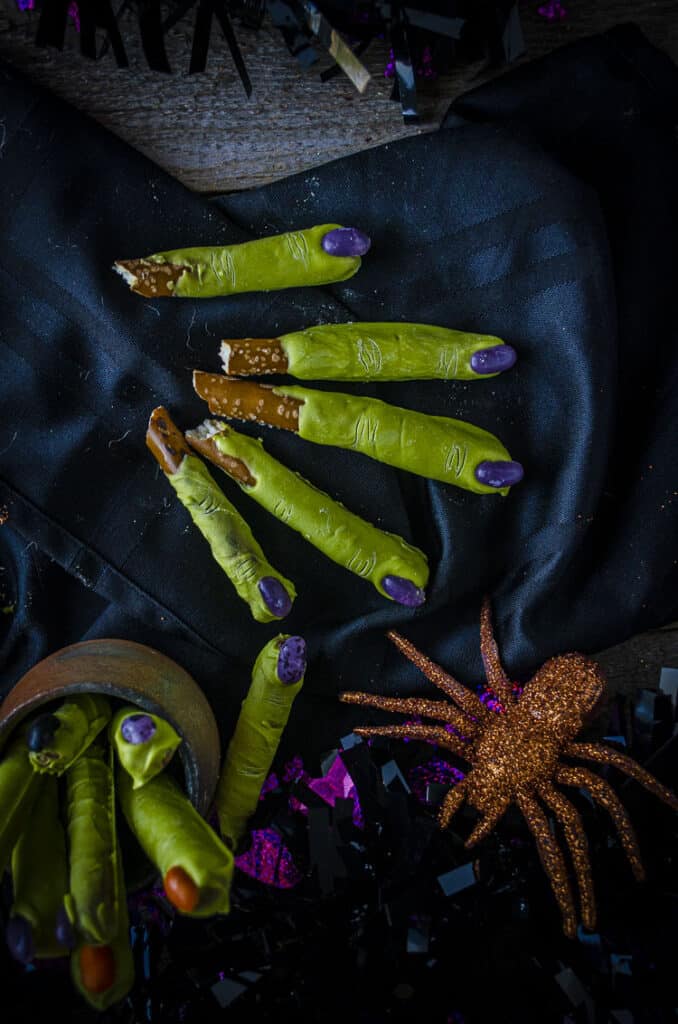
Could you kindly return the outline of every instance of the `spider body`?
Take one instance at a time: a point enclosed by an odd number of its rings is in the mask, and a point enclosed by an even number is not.
[[[636,837],[626,811],[608,782],[587,769],[569,763],[581,759],[612,765],[629,775],[677,811],[678,798],[633,760],[603,744],[573,742],[576,735],[601,701],[605,691],[605,679],[597,663],[582,654],[570,653],[551,658],[535,673],[517,698],[501,663],[492,628],[489,600],[484,601],[481,616],[481,652],[489,685],[501,705],[499,713],[491,710],[474,694],[395,632],[388,633],[391,640],[450,700],[442,702],[425,698],[392,698],[355,692],[340,694],[342,701],[428,718],[443,724],[409,724],[393,726],[356,727],[355,733],[365,736],[382,735],[433,740],[472,766],[463,780],[448,791],[439,814],[440,825],[445,828],[465,800],[482,815],[465,844],[470,848],[490,833],[511,803],[519,807],[535,839],[540,857],[563,915],[564,932],[571,938],[576,934],[577,914],[567,866],[560,845],[551,830],[544,806],[552,813],[569,854],[578,887],[582,923],[594,929],[596,915],[586,837],[578,810],[555,785],[583,788],[610,814],[636,878],[644,878]]]

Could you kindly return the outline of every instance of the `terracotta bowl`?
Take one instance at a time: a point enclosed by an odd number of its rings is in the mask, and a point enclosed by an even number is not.
[[[220,745],[217,725],[205,695],[190,675],[175,662],[152,648],[134,642],[115,639],[98,639],[75,644],[61,649],[37,664],[20,679],[0,706],[0,749],[20,722],[43,705],[77,692],[100,692],[163,717],[174,727],[184,741],[178,751],[184,766],[186,794],[198,811],[205,816],[211,803],[218,779],[220,762]]]

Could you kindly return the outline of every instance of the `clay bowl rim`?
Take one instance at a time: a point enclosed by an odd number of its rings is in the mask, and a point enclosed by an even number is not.
[[[37,709],[74,693],[99,692],[163,717],[176,729],[183,740],[178,752],[184,771],[187,795],[200,814],[205,816],[212,802],[218,781],[220,762],[220,741],[216,720],[204,693],[190,674],[175,661],[156,649],[138,642],[115,638],[99,638],[65,646],[40,660],[16,682],[0,705],[0,751],[17,726]],[[185,715],[178,715],[177,701],[169,690],[170,706],[164,706],[160,698],[161,676],[172,681],[172,689],[180,690],[188,709]],[[135,663],[143,665],[155,680],[154,695],[148,696],[143,683],[130,672]],[[120,659],[115,672],[100,663],[91,669],[93,677],[100,671],[104,679],[87,678],[86,662],[91,658],[106,659]],[[121,678],[130,673],[124,684],[104,677],[111,675]],[[66,678],[72,670],[83,673],[70,681]]]

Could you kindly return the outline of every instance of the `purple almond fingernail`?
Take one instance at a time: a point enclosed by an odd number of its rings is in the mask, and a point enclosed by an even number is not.
[[[32,928],[30,922],[20,914],[9,919],[6,929],[6,942],[12,957],[23,964],[28,964],[34,959],[35,953]]]
[[[384,590],[394,601],[408,607],[417,607],[421,605],[425,602],[425,593],[423,589],[418,587],[411,581],[398,576],[388,575],[382,578],[381,584]]]
[[[504,344],[476,351],[471,357],[470,364],[473,371],[482,375],[498,373],[509,369],[517,362],[517,354],[511,345]]]
[[[303,638],[299,636],[291,636],[283,641],[279,650],[277,670],[280,681],[288,685],[298,682],[302,677],[306,669],[306,644]]]
[[[74,948],[76,943],[74,930],[65,908],[62,906],[57,913],[55,925],[55,937],[60,946],[70,950]]]
[[[269,611],[277,618],[283,618],[288,614],[292,606],[292,600],[282,584],[279,580],[273,577],[263,577],[258,584],[258,588],[265,603]]]
[[[121,725],[121,733],[124,740],[130,744],[137,745],[148,742],[153,736],[157,729],[156,724],[150,716],[146,714],[140,713],[130,715],[125,718]]]
[[[486,486],[499,489],[517,484],[523,479],[524,473],[522,465],[515,461],[491,461],[487,460],[480,463],[475,470],[476,481]]]
[[[359,229],[347,227],[333,229],[323,236],[321,243],[323,250],[330,255],[340,257],[355,257],[362,256],[367,253],[371,245],[371,240],[369,236]]]

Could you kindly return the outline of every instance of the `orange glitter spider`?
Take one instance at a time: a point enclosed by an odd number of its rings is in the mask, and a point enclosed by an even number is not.
[[[354,728],[354,732],[365,737],[384,736],[435,741],[472,765],[468,775],[447,793],[439,814],[440,827],[445,828],[465,800],[483,815],[465,843],[468,849],[490,834],[510,804],[516,803],[534,836],[540,859],[562,913],[564,933],[571,938],[576,936],[577,914],[565,859],[539,800],[545,804],[560,825],[573,866],[579,893],[582,924],[588,929],[595,929],[596,912],[586,834],[578,811],[553,783],[585,789],[611,816],[636,879],[643,880],[644,873],[636,837],[626,810],[610,785],[587,768],[562,764],[561,756],[615,766],[678,812],[677,797],[630,757],[598,743],[571,742],[602,697],[606,684],[600,667],[588,657],[574,652],[551,658],[534,674],[517,699],[502,665],[493,633],[489,600],[484,600],[480,622],[481,652],[488,684],[505,711],[499,714],[486,707],[478,697],[393,630],[387,634],[401,652],[421,670],[426,677],[448,696],[449,702],[424,698],[392,698],[357,692],[341,693],[341,701],[427,718],[452,726],[452,733],[442,725],[411,724]]]

